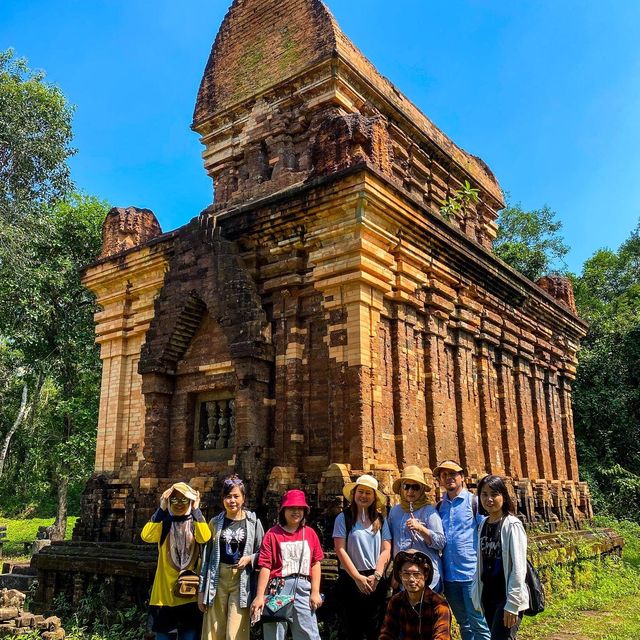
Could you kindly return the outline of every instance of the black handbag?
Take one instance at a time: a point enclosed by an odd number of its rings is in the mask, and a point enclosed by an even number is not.
[[[295,605],[295,596],[297,589],[304,552],[305,529],[303,526],[302,545],[298,570],[292,595],[281,595],[278,593],[284,584],[284,579],[275,579],[270,582],[269,591],[265,596],[265,605],[262,612],[260,620],[261,624],[284,622],[289,624],[293,622],[294,609]]]
[[[527,559],[527,568],[525,581],[529,594],[529,608],[524,611],[524,615],[533,616],[543,612],[545,608],[545,595],[543,585],[536,570],[530,561]]]
[[[295,603],[295,595],[266,594],[265,599],[265,605],[261,617],[261,623],[274,623],[281,622],[292,623]]]

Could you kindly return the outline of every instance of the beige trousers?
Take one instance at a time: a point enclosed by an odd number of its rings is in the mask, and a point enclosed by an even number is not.
[[[219,563],[219,581],[213,606],[208,606],[204,615],[201,640],[249,640],[250,626],[250,607],[240,608],[240,581],[241,571],[230,565]]]

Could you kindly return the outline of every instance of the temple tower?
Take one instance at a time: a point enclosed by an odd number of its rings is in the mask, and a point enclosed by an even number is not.
[[[579,482],[571,410],[571,388],[579,343],[587,327],[576,315],[569,283],[549,277],[536,286],[491,253],[498,213],[505,203],[498,182],[483,161],[459,148],[368,62],[339,28],[326,6],[318,0],[236,0],[225,17],[212,49],[199,90],[192,126],[202,140],[204,165],[214,184],[214,201],[186,226],[163,235],[149,210],[114,210],[106,222],[103,255],[84,275],[103,310],[95,317],[104,366],[95,479],[88,485],[77,539],[132,542],[155,506],[159,490],[175,480],[188,480],[201,489],[212,512],[216,510],[218,479],[234,469],[247,479],[254,505],[266,510],[270,500],[288,487],[303,486],[320,512],[334,505],[343,481],[365,471],[377,476],[387,491],[406,463],[432,468],[445,457],[460,459],[471,481],[489,471],[510,476],[525,520],[575,524],[591,514],[587,486]],[[479,199],[448,220],[440,207],[467,182],[478,191]]]

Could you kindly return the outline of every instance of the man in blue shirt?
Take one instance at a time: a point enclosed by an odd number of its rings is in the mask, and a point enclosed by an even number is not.
[[[478,526],[484,517],[477,515],[477,499],[464,488],[464,470],[455,460],[444,460],[433,472],[446,492],[438,506],[446,538],[442,559],[443,563],[444,591],[460,629],[462,640],[490,640],[490,632],[482,612],[476,610],[472,602],[471,593],[474,575],[476,571],[478,540]]]

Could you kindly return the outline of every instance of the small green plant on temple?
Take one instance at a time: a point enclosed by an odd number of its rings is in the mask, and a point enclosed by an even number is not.
[[[479,190],[472,187],[466,179],[463,185],[460,189],[456,190],[444,201],[440,211],[443,218],[450,222],[454,218],[463,218],[469,205],[479,203]]]

